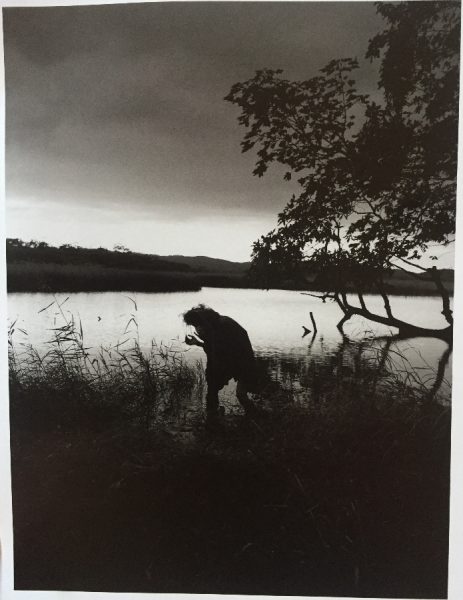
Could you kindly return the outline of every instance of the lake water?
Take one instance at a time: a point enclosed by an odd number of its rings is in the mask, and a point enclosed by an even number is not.
[[[239,289],[204,288],[198,292],[166,293],[122,293],[118,292],[58,294],[36,293],[13,293],[8,296],[9,322],[17,320],[14,337],[15,344],[30,343],[45,350],[46,343],[52,336],[52,328],[63,325],[63,316],[56,306],[59,302],[65,318],[69,319],[71,315],[82,324],[86,346],[96,349],[130,339],[138,335],[141,348],[148,350],[153,339],[183,353],[187,361],[204,360],[204,354],[200,348],[187,346],[183,341],[188,330],[182,320],[182,313],[198,303],[205,303],[219,312],[235,319],[247,330],[257,355],[267,361],[275,378],[283,378],[284,367],[291,369],[291,365],[300,365],[307,361],[328,365],[339,351],[343,339],[336,327],[342,314],[335,303],[322,301],[296,291]],[[447,347],[443,341],[430,338],[415,338],[396,342],[392,345],[393,356],[404,355],[408,363],[397,357],[398,368],[407,370],[411,364],[424,380],[432,380],[432,374]],[[416,297],[392,296],[391,301],[392,310],[397,317],[415,324],[430,327],[445,327],[446,323],[441,313],[441,300],[436,297]],[[343,327],[350,340],[360,340],[367,336],[388,334],[392,329],[354,317]],[[384,314],[383,302],[379,296],[370,295],[366,297],[367,306],[374,312]],[[309,315],[310,311],[314,314],[318,330],[317,336],[312,340],[310,334],[304,338],[302,326],[312,329]],[[446,380],[451,381],[451,360],[445,371]]]

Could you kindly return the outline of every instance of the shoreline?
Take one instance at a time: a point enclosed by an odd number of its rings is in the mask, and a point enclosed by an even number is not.
[[[68,293],[94,293],[98,294],[105,293],[168,293],[199,292],[204,288],[218,288],[226,290],[231,289],[235,290],[240,289],[245,290],[268,291],[276,290],[285,291],[290,291],[302,293],[323,294],[323,290],[311,288],[274,287],[268,288],[256,287],[249,285],[214,285],[208,282],[208,284],[189,287],[166,289],[136,289],[121,286],[113,289],[73,289],[65,287],[61,288],[27,288],[23,285],[21,289],[11,289],[9,285],[7,288],[7,294],[45,294]],[[392,289],[388,290],[389,295],[393,296],[414,297],[440,297],[439,291],[424,289],[420,290],[403,288],[405,289]],[[375,296],[379,296],[379,294],[374,292],[365,292],[364,297]],[[449,290],[450,297],[453,298],[453,289]],[[355,295],[355,291],[349,291],[346,293]]]

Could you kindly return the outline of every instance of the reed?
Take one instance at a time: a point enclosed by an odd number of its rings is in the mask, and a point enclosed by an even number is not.
[[[147,352],[140,349],[136,302],[132,300],[134,307],[120,341],[113,345],[91,348],[86,345],[82,323],[72,315],[68,316],[62,308],[65,302],[54,301],[61,318],[61,324],[52,329],[50,338],[42,351],[27,343],[15,344],[16,321],[9,326],[9,359],[10,393],[13,402],[12,417],[27,418],[31,424],[44,426],[47,421],[51,427],[57,423],[75,426],[82,422],[97,427],[117,419],[132,423],[142,423],[148,428],[161,416],[170,410],[174,402],[192,393],[201,394],[204,380],[201,365],[187,365],[181,353],[166,345],[159,345],[153,340]]]

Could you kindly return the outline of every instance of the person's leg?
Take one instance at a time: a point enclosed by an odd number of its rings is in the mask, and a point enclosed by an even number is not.
[[[237,380],[236,395],[240,403],[243,407],[246,413],[256,413],[256,408],[253,402],[248,398],[248,392],[246,384],[242,380]]]
[[[209,367],[209,364],[206,370],[206,377],[207,389],[206,400],[207,418],[214,418],[218,415],[219,401],[219,396],[218,396],[220,388],[216,372]]]
[[[206,398],[206,403],[207,411],[208,415],[214,416],[218,414],[219,400],[218,394],[219,388],[215,385],[208,383],[207,393]]]
[[[206,398],[206,428],[211,431],[215,431],[219,424],[219,396],[218,398],[219,389],[215,384],[208,383]]]

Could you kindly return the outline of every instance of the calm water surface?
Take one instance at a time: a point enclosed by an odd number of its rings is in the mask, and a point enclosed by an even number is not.
[[[277,377],[282,365],[301,364],[305,359],[327,364],[339,350],[342,338],[335,326],[342,314],[334,302],[323,303],[318,299],[293,291],[204,288],[198,292],[164,293],[122,293],[118,292],[58,294],[36,293],[16,293],[8,295],[9,322],[16,319],[15,344],[30,343],[39,348],[46,349],[46,343],[53,335],[52,329],[63,324],[63,316],[55,303],[42,310],[55,301],[61,303],[68,298],[61,308],[66,319],[73,317],[82,324],[86,345],[96,350],[100,347],[114,345],[118,342],[132,339],[138,335],[141,349],[149,349],[152,340],[184,353],[187,361],[203,360],[204,355],[201,349],[188,347],[183,341],[187,330],[181,319],[182,313],[198,303],[205,303],[221,313],[232,317],[246,328],[257,355],[266,359]],[[438,297],[416,297],[392,296],[391,300],[392,310],[398,318],[428,327],[443,327],[447,324],[441,314],[441,303]],[[415,338],[395,343],[393,350],[400,352],[425,379],[436,369],[439,360],[446,348],[445,342],[430,338]],[[354,317],[344,327],[350,339],[362,339],[367,331],[369,335],[384,335],[394,330]],[[367,306],[374,312],[384,314],[383,301],[378,295],[366,296]],[[318,333],[311,345],[311,335],[302,338],[302,325],[312,329],[309,314],[312,310],[317,323]],[[451,363],[446,367],[446,380],[451,380]],[[25,330],[27,334],[20,332],[17,327]],[[398,359],[403,367],[407,364]]]

